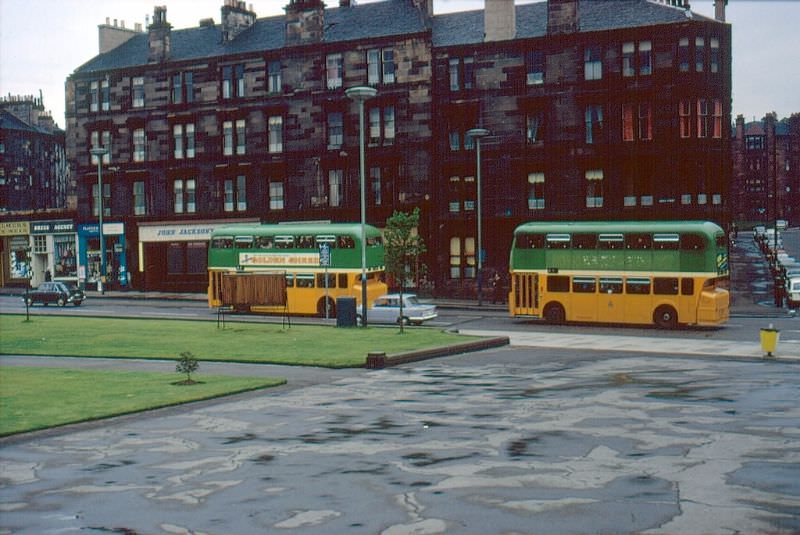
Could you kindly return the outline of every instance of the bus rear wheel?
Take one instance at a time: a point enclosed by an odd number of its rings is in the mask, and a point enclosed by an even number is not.
[[[659,327],[665,329],[674,329],[677,325],[677,312],[670,306],[665,305],[658,307],[654,313],[653,321]]]
[[[545,307],[544,312],[544,317],[547,322],[551,324],[560,324],[564,323],[566,318],[565,311],[563,307],[560,303],[550,303]]]
[[[323,298],[318,301],[317,310],[318,316],[324,318],[326,317],[326,302],[328,307],[328,318],[336,318],[336,307],[335,302],[332,298],[328,297],[327,298]]]

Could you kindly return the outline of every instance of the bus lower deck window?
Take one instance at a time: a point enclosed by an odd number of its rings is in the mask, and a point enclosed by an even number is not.
[[[569,276],[548,276],[547,281],[547,291],[552,292],[569,292],[570,285]]]
[[[630,278],[626,282],[625,289],[627,294],[641,295],[645,295],[650,294],[650,289],[651,283],[649,279]]]
[[[623,282],[621,278],[601,278],[599,287],[600,293],[604,293],[621,294],[623,291]]]
[[[596,289],[596,280],[592,277],[574,277],[572,283],[572,291],[576,293],[595,293]]]
[[[655,277],[653,283],[653,293],[659,295],[678,295],[678,279],[669,277]]]
[[[681,281],[681,295],[694,295],[694,279],[690,278],[682,278]]]

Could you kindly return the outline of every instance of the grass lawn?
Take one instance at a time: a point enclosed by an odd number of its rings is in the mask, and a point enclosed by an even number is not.
[[[190,385],[178,384],[187,377],[181,374],[86,370],[74,370],[59,368],[2,366],[0,370],[0,436],[124,414],[282,384],[286,381],[278,378],[209,376],[200,373],[191,376],[197,383]]]
[[[285,329],[278,324],[226,322],[224,330],[211,321],[73,317],[40,315],[25,321],[25,316],[0,314],[0,353],[7,354],[170,359],[177,359],[182,351],[190,351],[197,360],[304,365],[339,368],[363,366],[368,352],[382,351],[389,355],[415,350],[438,348],[475,339],[428,328],[406,328],[401,335],[398,328],[336,328],[328,326],[297,325]]]

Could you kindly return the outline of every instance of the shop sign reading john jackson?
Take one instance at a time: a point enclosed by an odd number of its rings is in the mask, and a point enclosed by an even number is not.
[[[182,241],[209,240],[214,228],[213,226],[202,226],[175,225],[171,226],[155,226],[151,227],[141,226],[139,230],[139,237],[140,241],[145,242],[173,241]]]

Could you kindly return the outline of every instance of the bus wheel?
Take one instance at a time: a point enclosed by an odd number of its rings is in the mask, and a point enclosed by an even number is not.
[[[326,315],[326,302],[328,306],[328,317],[332,318],[336,318],[336,309],[335,302],[331,297],[320,299],[317,308],[318,316],[324,318]]]
[[[673,307],[665,305],[657,308],[654,314],[654,322],[658,327],[666,329],[674,329],[677,325],[677,313]]]
[[[561,324],[565,322],[565,311],[563,307],[560,303],[550,303],[545,307],[544,312],[544,317],[547,322],[553,324]]]

